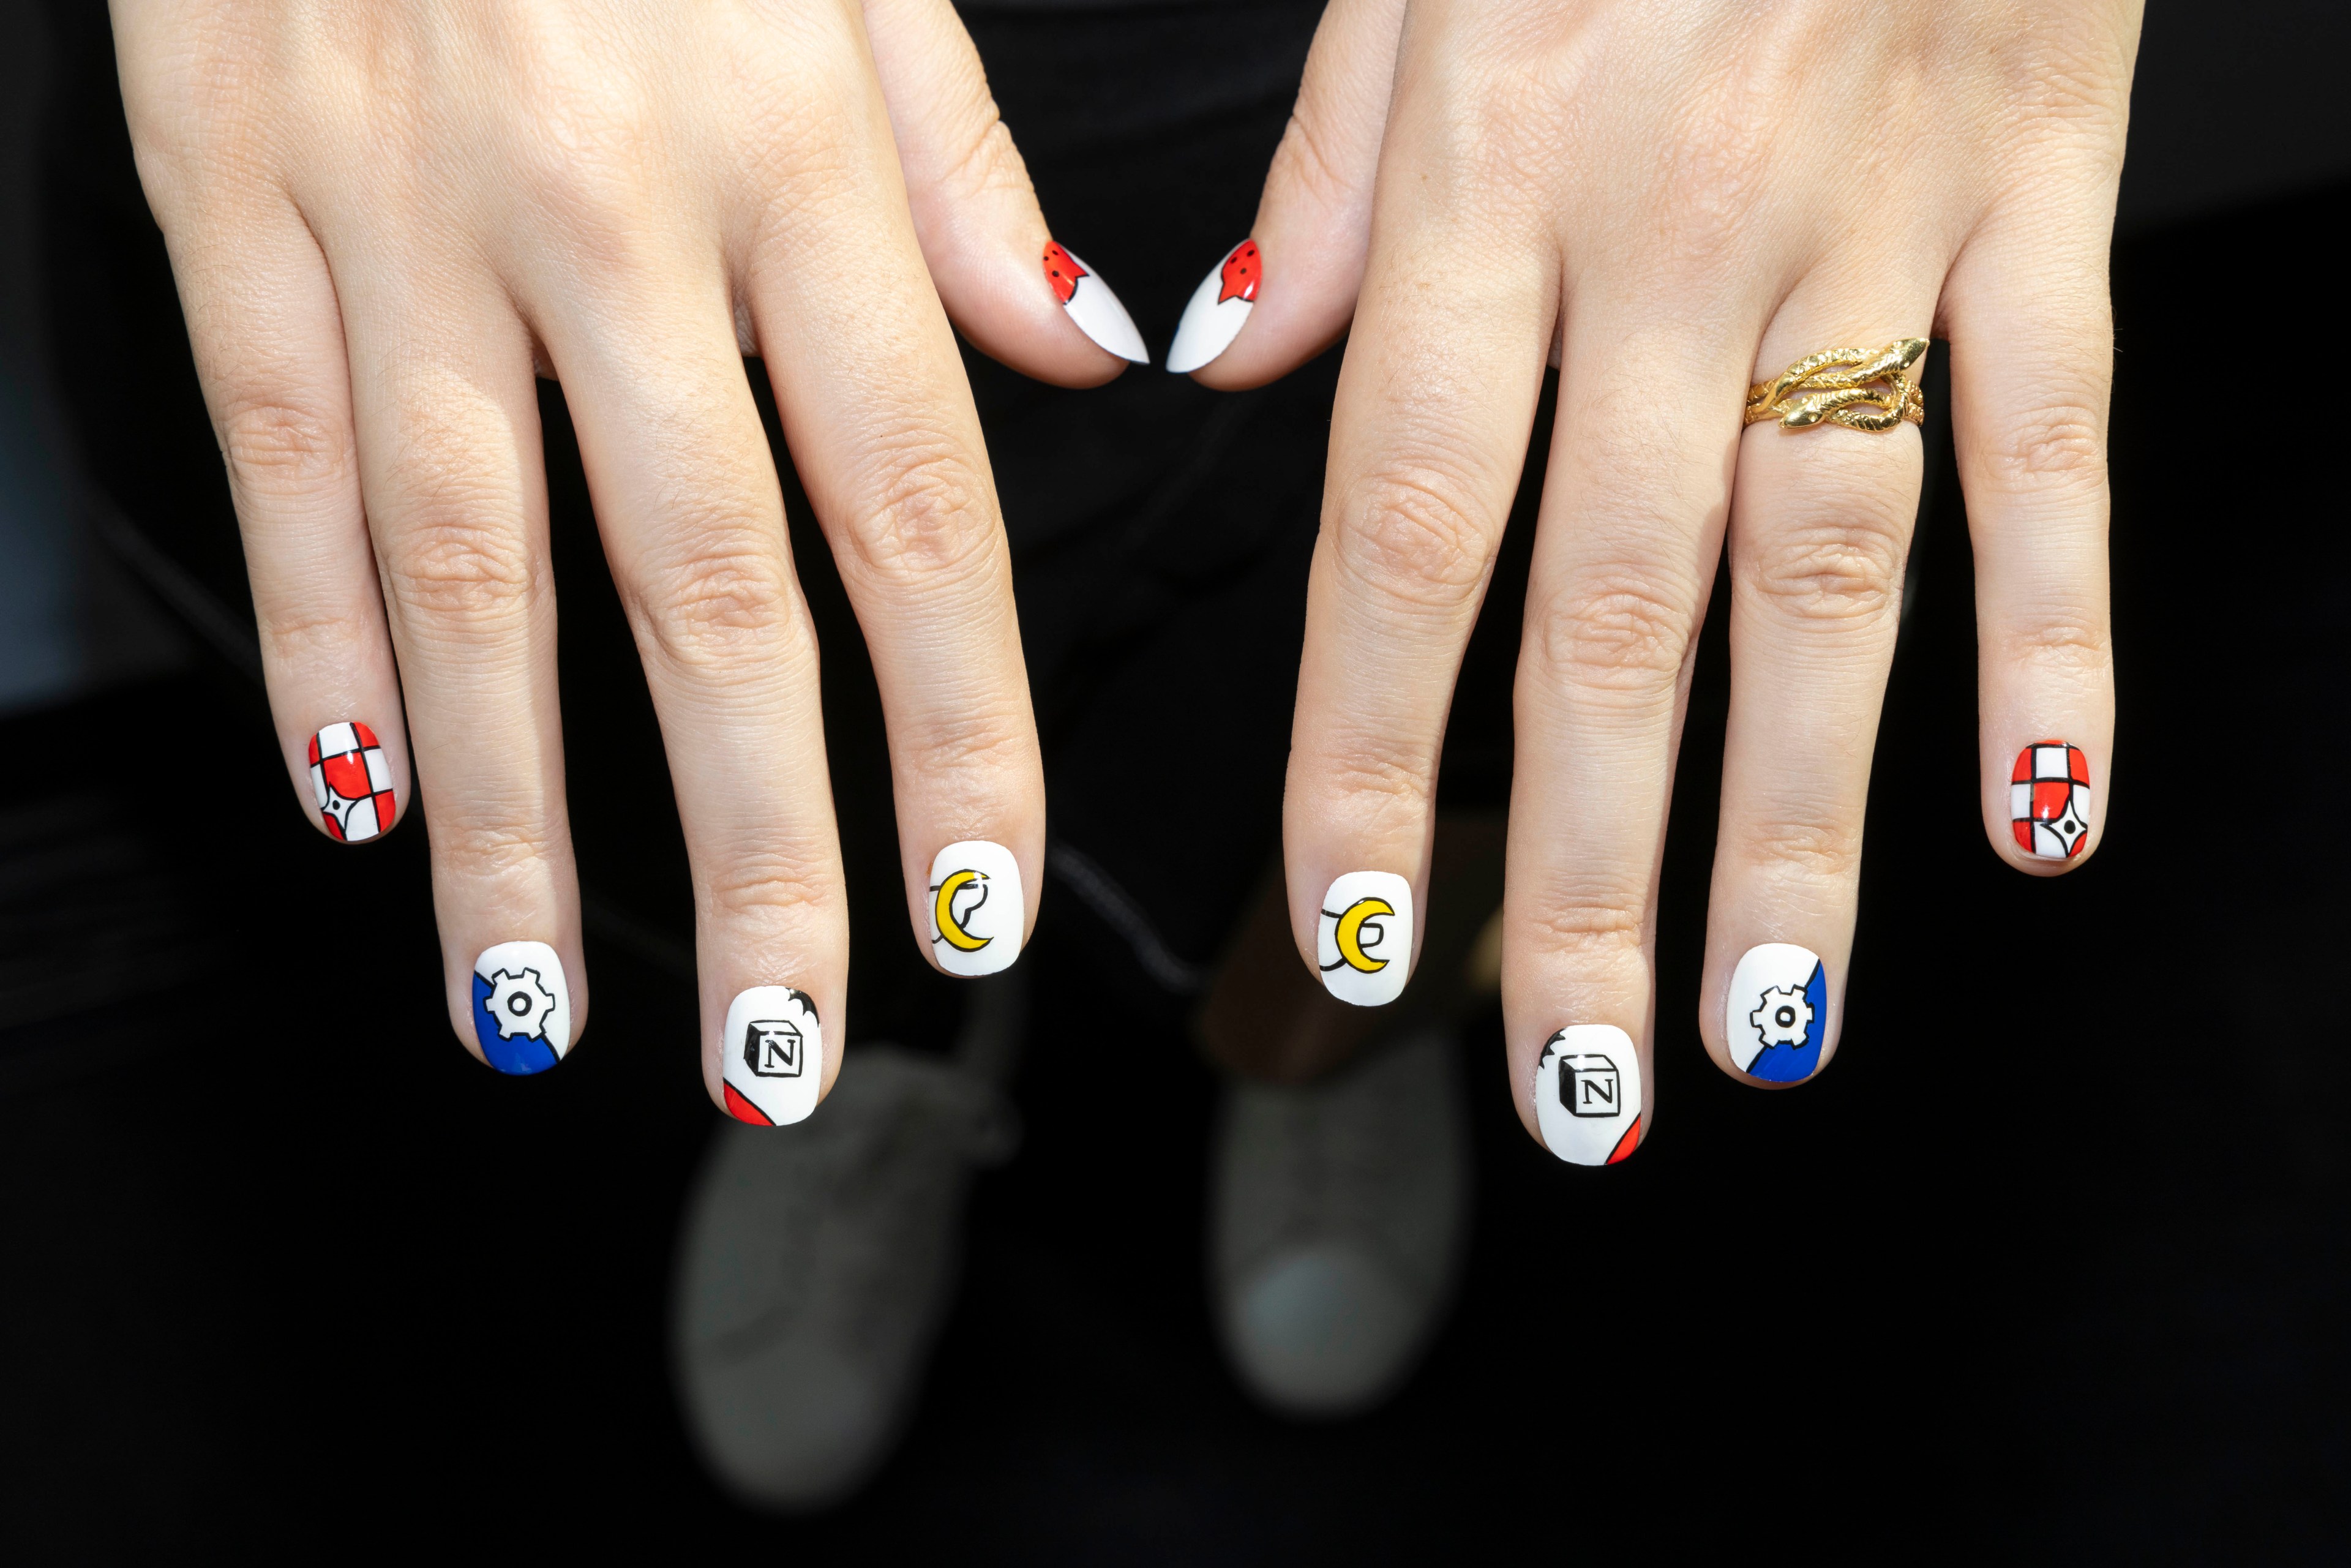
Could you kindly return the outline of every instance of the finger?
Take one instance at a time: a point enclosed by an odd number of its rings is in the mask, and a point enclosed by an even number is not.
[[[451,1022],[466,1046],[500,1071],[527,1075],[554,1067],[576,1043],[587,1015],[575,871],[565,811],[545,489],[530,339],[496,278],[444,256],[337,246],[337,214],[320,226],[345,316],[362,485],[407,702],[418,775],[434,800],[427,824]]]
[[[1545,234],[1499,229],[1478,204],[1471,182],[1400,166],[1382,185],[1379,224],[1362,307],[1337,390],[1322,522],[1310,580],[1306,636],[1285,801],[1285,858],[1294,928],[1301,953],[1341,1000],[1376,1006],[1400,994],[1416,956],[1415,889],[1424,881],[1437,762],[1451,692],[1524,460],[1557,294],[1556,253]],[[1448,264],[1473,233],[1486,249],[1486,264],[1467,275]]]
[[[369,842],[392,829],[409,798],[407,746],[398,683],[361,500],[342,326],[328,267],[301,215],[280,194],[254,193],[235,211],[174,225],[173,259],[199,374],[226,466],[249,569],[265,678],[283,751],[303,807],[317,830],[341,842]],[[208,236],[235,234],[234,249]]]
[[[1988,223],[1962,254],[1946,294],[1951,345],[1952,423],[1976,562],[1984,824],[1994,848],[2017,869],[2046,876],[2073,869],[2096,850],[2110,778],[2114,695],[2106,539],[2110,507],[2105,447],[2114,342],[2104,242],[2114,205],[2112,185],[2058,223],[2008,216]]]
[[[1645,295],[1591,288],[1570,298],[1558,415],[1533,559],[1515,697],[1516,740],[1504,931],[1503,1010],[1516,1102],[1524,1126],[1561,1159],[1585,1165],[1616,1164],[1637,1148],[1652,1113],[1656,897],[1674,766],[1695,650],[1721,548],[1735,445],[1722,414],[1745,386],[1747,331],[1712,329],[1683,314],[1660,322]],[[1668,359],[1682,371],[1661,382],[1649,369]],[[1705,344],[1721,345],[1709,362],[1691,351]]]
[[[1900,614],[1900,588],[1923,473],[1923,446],[1890,373],[1871,384],[1894,399],[1892,409],[1855,404],[1843,418],[1891,421],[1891,428],[1871,434],[1821,420],[1802,387],[1786,390],[1786,417],[1748,424],[1740,440],[1729,528],[1731,689],[1700,1029],[1719,1065],[1753,1082],[1782,1085],[1809,1080],[1835,1051],[1854,924],[1870,763]],[[1832,347],[1875,350],[1895,340],[1923,339],[1940,279],[1922,275],[1908,279],[1827,276],[1799,285],[1762,338],[1754,379],[1775,380],[1790,363]]]
[[[877,106],[869,116],[837,115],[834,166],[860,171],[849,188],[796,203],[797,222],[770,232],[743,284],[791,453],[867,641],[887,723],[910,916],[918,942],[943,972],[968,976],[997,972],[1017,958],[1033,922],[1044,841],[1041,770],[1012,593],[1009,558],[980,431],[950,328],[929,289],[897,180],[888,126]],[[864,256],[868,287],[850,296],[832,286],[830,256]]]
[[[984,67],[950,0],[863,0],[864,20],[923,257],[950,317],[980,350],[1029,375],[1066,386],[1092,386],[1111,380],[1129,362],[1148,363],[1149,352],[1123,304],[1103,279],[1050,235],[1022,159],[987,88]]]
[[[717,245],[696,224],[674,223],[630,263],[534,280],[526,298],[566,392],[609,563],[636,637],[667,753],[695,887],[705,1082],[711,1098],[740,1121],[764,1125],[790,1124],[810,1114],[839,1068],[824,1037],[841,1038],[848,959],[847,900],[829,788],[815,639],[792,570],[778,480],[734,338],[733,314]]]
[[[1265,383],[1313,357],[1338,339],[1353,315],[1370,243],[1372,198],[1405,12],[1405,0],[1332,0],[1318,26],[1290,124],[1272,161],[1251,235],[1231,249],[1195,290],[1167,355],[1170,371],[1194,373],[1208,386],[1233,391]]]

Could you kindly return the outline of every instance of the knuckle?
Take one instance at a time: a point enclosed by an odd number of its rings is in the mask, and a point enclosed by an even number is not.
[[[1743,834],[1743,846],[1750,863],[1787,868],[1820,882],[1844,882],[1857,874],[1861,852],[1860,838],[1849,829],[1839,824],[1790,821],[1759,823]]]
[[[1017,800],[1035,777],[1039,759],[1032,734],[1017,713],[1003,708],[966,706],[926,714],[897,745],[900,769],[912,776],[955,779],[958,789],[976,796]]]
[[[2028,408],[2011,411],[1988,455],[1993,482],[2009,490],[2031,490],[2051,486],[2088,485],[2103,488],[2106,476],[2105,420],[2093,401],[2088,398],[2060,397],[2040,400]]]
[[[524,873],[556,858],[559,847],[558,836],[542,824],[486,820],[456,809],[436,803],[431,842],[435,860],[474,883],[495,883],[512,874]]]
[[[1872,620],[1894,614],[1898,608],[1908,528],[1888,508],[1873,516],[1865,509],[1845,513],[1834,519],[1775,528],[1753,548],[1746,580],[1757,594],[1781,612],[1806,621],[1849,622]]]
[[[778,846],[733,858],[711,870],[705,887],[706,899],[714,911],[727,919],[771,922],[780,915],[788,923],[808,915],[823,913],[837,902],[841,892],[838,878],[818,869],[825,862],[818,845],[810,843]]]
[[[1583,967],[1604,963],[1628,954],[1638,955],[1643,951],[1646,912],[1645,898],[1628,888],[1597,901],[1562,902],[1530,913],[1513,921],[1513,935],[1538,956],[1565,960],[1571,967]]]
[[[232,485],[240,496],[259,498],[280,498],[302,496],[350,475],[355,452],[350,425],[338,413],[284,396],[235,399],[224,409],[219,423],[219,439]]]
[[[738,528],[734,543],[705,546],[641,601],[640,612],[648,639],[664,659],[678,668],[723,671],[739,667],[739,658],[748,651],[775,649],[780,635],[798,624],[796,589],[788,567],[774,550],[757,543],[750,529]]]
[[[1479,517],[1462,481],[1431,465],[1390,468],[1368,477],[1333,530],[1332,546],[1336,563],[1347,575],[1382,599],[1435,611],[1458,609],[1475,599],[1484,583],[1495,549],[1493,532]]]
[[[2085,607],[2077,609],[2040,610],[2001,629],[1993,652],[2007,662],[2044,674],[2080,679],[2109,678],[2114,665],[2110,623],[2102,612]]]
[[[1697,607],[1686,593],[1674,592],[1655,573],[1627,564],[1595,572],[1571,590],[1554,596],[1538,611],[1535,627],[1537,647],[1548,671],[1577,685],[1649,692],[1677,682],[1692,645]]]
[[[504,627],[526,613],[542,589],[538,568],[518,528],[480,507],[444,498],[427,504],[422,514],[400,529],[396,547],[387,552],[387,579],[393,602],[411,614],[471,626]]]
[[[999,528],[989,482],[946,436],[904,437],[891,444],[895,461],[873,490],[873,499],[848,530],[854,560],[872,580],[904,588],[957,577],[987,561]]]

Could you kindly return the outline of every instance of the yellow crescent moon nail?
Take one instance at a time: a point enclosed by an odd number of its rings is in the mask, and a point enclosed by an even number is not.
[[[1390,959],[1372,957],[1364,951],[1361,943],[1361,928],[1367,920],[1376,916],[1395,915],[1395,908],[1386,901],[1374,896],[1356,901],[1339,915],[1334,934],[1335,944],[1342,957],[1351,968],[1367,974],[1375,973],[1387,967]]]
[[[969,885],[987,880],[985,873],[964,869],[949,874],[935,891],[935,919],[939,936],[959,951],[977,952],[988,945],[994,937],[973,937],[956,921],[952,911],[952,902],[956,894]]]

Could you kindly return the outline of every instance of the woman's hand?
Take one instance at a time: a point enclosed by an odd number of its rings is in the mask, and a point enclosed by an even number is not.
[[[1948,340],[1956,437],[1978,568],[1982,811],[1993,848],[2021,872],[2058,874],[2092,852],[2112,771],[2105,440],[2112,340],[2105,267],[2140,8],[2135,0],[1789,0],[1765,6],[1706,0],[1332,0],[1234,288],[1202,289],[1170,364],[1233,389],[1277,377],[1353,325],[1338,397],[1287,793],[1287,867],[1299,946],[1349,1000],[1384,1000],[1407,970],[1450,691],[1519,479],[1547,354],[1562,372],[1520,664],[1501,992],[1522,1120],[1562,1158],[1602,1164],[1636,1147],[1648,1110],[1657,869],[1696,637],[1728,534],[1733,684],[1699,1027],[1717,1064],[1754,1082],[1800,1082],[1834,1052],[1854,922],[1866,783],[1921,477],[1921,442],[1893,403],[1849,408],[1879,434],[1802,418],[1741,424],[1750,389],[1820,350]]]
[[[1043,841],[1041,775],[994,488],[948,318],[986,350],[1042,379],[1083,386],[1116,374],[1123,314],[1050,240],[949,0],[790,0],[719,7],[632,0],[118,0],[113,11],[141,175],[167,238],[244,531],[272,703],[295,787],[323,831],[355,841],[385,831],[411,806],[410,767],[430,793],[429,830],[451,1019],[467,1046],[510,1072],[551,1067],[579,1036],[587,998],[564,789],[535,367],[559,379],[579,430],[599,523],[662,721],[695,876],[706,1082],[713,1097],[748,1121],[804,1117],[837,1070],[848,939],[810,622],[789,559],[779,486],[742,362],[763,356],[794,458],[867,635],[886,711],[914,936],[949,972],[983,974],[1011,961],[1033,920]]]

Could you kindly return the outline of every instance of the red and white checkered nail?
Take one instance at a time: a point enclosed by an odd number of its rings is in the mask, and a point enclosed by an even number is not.
[[[2012,770],[2011,792],[2012,833],[2021,851],[2033,858],[2061,862],[2078,857],[2085,849],[2090,831],[2091,793],[2088,762],[2081,748],[2054,739],[2033,742],[2020,752]]]
[[[308,748],[309,773],[323,826],[329,836],[347,842],[362,842],[379,836],[391,829],[397,814],[392,771],[374,733],[363,723],[348,722],[328,725],[312,737]]]

